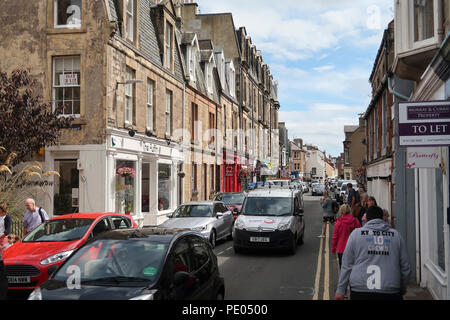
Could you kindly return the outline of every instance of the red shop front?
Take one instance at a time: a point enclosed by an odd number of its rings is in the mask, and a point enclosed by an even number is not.
[[[241,192],[241,183],[239,178],[239,174],[241,170],[242,165],[240,164],[239,157],[233,154],[224,153],[224,159],[223,164],[221,167],[222,185],[222,189],[221,187],[222,192]]]

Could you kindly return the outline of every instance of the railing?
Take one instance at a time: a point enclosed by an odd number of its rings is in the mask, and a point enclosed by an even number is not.
[[[18,235],[20,239],[21,237],[22,239],[23,232],[22,221],[13,220],[11,225],[11,229],[10,233],[13,234]]]

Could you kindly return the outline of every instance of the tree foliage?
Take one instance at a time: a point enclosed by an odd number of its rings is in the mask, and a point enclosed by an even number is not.
[[[11,161],[11,165],[30,160],[34,152],[38,152],[43,146],[51,146],[56,144],[60,135],[60,130],[65,127],[69,127],[74,117],[61,116],[64,105],[52,110],[52,103],[43,103],[41,96],[35,94],[36,84],[36,80],[32,79],[26,70],[14,70],[9,77],[6,73],[0,72],[0,145],[10,152],[16,154],[15,158]],[[6,162],[5,154],[0,155],[0,161]]]

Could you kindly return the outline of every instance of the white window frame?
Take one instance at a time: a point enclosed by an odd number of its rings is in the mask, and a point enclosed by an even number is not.
[[[173,96],[173,92],[167,89],[166,90],[166,97],[165,116],[165,133],[170,136],[172,132],[172,114]]]
[[[79,87],[80,89],[79,104],[80,102],[80,113],[73,113],[73,103],[72,106],[72,113],[64,114],[61,116],[73,116],[77,118],[80,118],[81,108],[81,57],[76,55],[74,56],[56,56],[52,57],[52,106],[54,111],[56,108],[56,89],[61,88],[70,88]],[[77,80],[77,85],[56,85],[55,78],[56,80],[56,60],[61,59],[63,60],[63,75],[64,73],[64,62],[69,59],[72,59],[72,64],[71,73],[73,74],[74,71],[78,71],[80,75]],[[74,69],[74,58],[78,58],[78,63],[79,67],[78,70]],[[78,101],[73,99],[73,94],[72,99],[66,101],[73,101],[71,102]],[[63,97],[63,102],[65,101]]]
[[[126,38],[131,41],[134,42],[134,16],[135,18],[134,11],[134,0],[126,0],[126,9],[125,7],[126,15],[126,31],[125,29]],[[128,7],[129,2],[131,5],[131,12],[129,9],[129,5]]]
[[[155,83],[152,79],[147,79],[147,127],[146,125],[147,130],[152,131],[154,130],[154,109],[155,111],[154,104],[154,97]]]
[[[134,84],[125,84],[125,112],[124,116],[125,120],[125,124],[132,124],[133,122],[134,101]],[[134,78],[134,70],[129,67],[127,67],[126,72],[126,80],[133,80]]]
[[[166,21],[165,32],[165,37],[164,42],[165,40],[164,64],[166,68],[171,69],[172,67],[172,61],[173,41],[173,25]]]
[[[212,93],[213,89],[212,78],[212,62],[208,62],[206,66],[207,82],[207,89],[209,93]]]
[[[438,20],[437,11],[438,5],[437,0],[428,0],[433,2],[433,15],[434,31],[434,35],[431,37],[423,40],[415,41],[414,37],[415,33],[415,29],[414,0],[411,1],[408,1],[409,19],[409,29],[410,31],[409,40],[412,45],[412,49],[416,49],[424,47],[435,44],[437,41]]]
[[[61,25],[63,24],[58,24],[57,18],[58,12],[58,1],[60,0],[54,0],[54,28],[67,28],[76,29],[81,28],[82,24],[82,16],[83,0],[81,0],[81,8],[79,8],[80,10],[80,23],[78,24],[67,24]]]

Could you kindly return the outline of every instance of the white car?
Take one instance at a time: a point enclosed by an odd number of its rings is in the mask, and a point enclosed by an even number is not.
[[[303,214],[304,210],[302,191],[295,189],[267,189],[251,191],[248,195],[244,202],[241,213],[234,223],[233,246],[236,253],[240,252],[244,249],[265,249],[287,249],[291,254],[295,253],[297,244],[303,244],[303,240],[305,227],[305,223]]]

